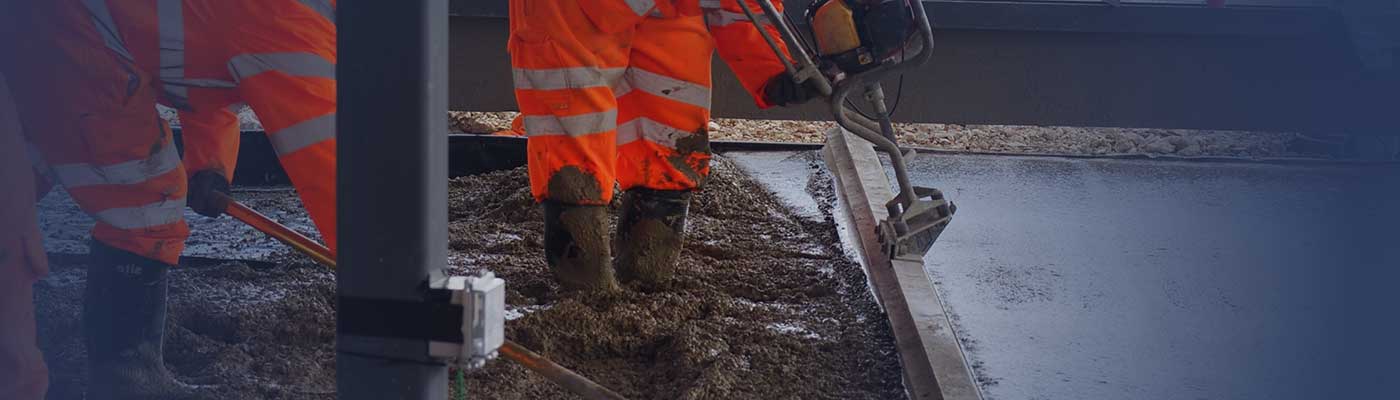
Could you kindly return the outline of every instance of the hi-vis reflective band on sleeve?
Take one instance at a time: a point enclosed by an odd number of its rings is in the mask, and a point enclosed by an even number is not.
[[[71,188],[98,185],[112,185],[137,184],[158,177],[176,169],[180,166],[180,159],[175,146],[167,143],[158,151],[146,159],[129,161],[105,166],[98,166],[83,163],[77,164],[63,164],[49,166],[53,174],[64,186]]]
[[[190,110],[188,88],[193,87],[222,88],[235,88],[234,82],[212,79],[186,79],[185,62],[185,29],[183,17],[184,0],[157,0],[157,5],[159,48],[159,68],[158,77],[161,81],[163,92],[175,108]]]
[[[258,53],[240,54],[231,58],[229,62],[230,74],[237,80],[245,79],[265,72],[274,71],[283,73],[291,76],[335,79],[335,64],[329,60],[317,54],[306,52],[278,52],[276,53]]]
[[[288,155],[297,151],[335,138],[336,120],[336,113],[331,113],[306,120],[269,134],[269,138],[276,152],[280,156]]]
[[[515,89],[528,90],[546,90],[579,89],[598,87],[607,87],[620,79],[626,69],[620,68],[569,67],[565,68],[541,69],[530,69],[516,68],[512,70]]]
[[[647,118],[637,118],[618,126],[616,144],[620,146],[628,144],[638,140],[644,140],[671,149],[675,149],[678,140],[693,134]]]
[[[564,135],[576,137],[615,130],[617,126],[617,109],[563,117],[547,115],[526,115],[523,122],[528,136],[532,137],[545,136],[559,136]]]
[[[614,91],[615,96],[620,97],[628,93],[632,90],[639,90],[657,96],[708,109],[711,105],[711,89],[704,86],[636,68],[628,68],[622,83]]]
[[[94,217],[100,221],[121,229],[128,230],[148,228],[170,224],[180,221],[183,217],[183,211],[186,205],[185,198],[173,200],[163,200],[159,202],[136,207],[124,208],[112,208],[95,213]]]
[[[639,16],[646,16],[655,6],[654,0],[624,0],[626,4],[630,7],[635,14]]]

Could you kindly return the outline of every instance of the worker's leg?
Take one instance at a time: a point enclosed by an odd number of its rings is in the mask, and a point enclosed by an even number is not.
[[[42,236],[38,229],[34,204],[35,198],[33,177],[21,133],[19,121],[4,76],[0,74],[0,188],[0,219],[0,257],[0,371],[8,371],[0,375],[0,399],[37,400],[44,398],[48,383],[47,369],[37,345],[33,291],[33,284],[47,273],[46,257],[41,244]]]
[[[221,44],[230,48],[227,66],[237,86],[238,93],[257,114],[291,180],[296,187],[304,205],[331,251],[336,249],[336,128],[336,82],[335,78],[336,40],[334,23],[323,10],[306,6],[314,2],[258,1],[230,2],[216,0],[207,2],[220,20],[211,22],[237,28],[219,30],[226,35]]]
[[[624,194],[617,238],[619,276],[625,281],[636,280],[647,287],[662,284],[672,276],[682,243],[685,217],[691,193],[702,185],[709,173],[710,150],[707,132],[711,94],[710,60],[713,52],[713,44],[702,17],[680,17],[667,19],[648,19],[640,25],[631,55],[631,65],[624,75],[628,90],[618,99],[621,106],[617,141],[619,145],[618,178]]]
[[[611,201],[615,179],[617,106],[612,87],[618,84],[626,66],[632,32],[630,28],[614,33],[600,31],[583,11],[577,0],[545,1],[514,0],[510,3],[511,33],[509,41],[516,97],[521,110],[523,126],[528,138],[527,157],[532,193],[544,206],[546,260],[563,286],[578,289],[615,290],[617,285],[612,269],[607,227],[607,204]]]
[[[18,77],[21,115],[30,138],[82,210],[96,218],[82,319],[89,366],[88,398],[198,398],[199,391],[175,381],[162,363],[168,269],[176,263],[189,230],[182,218],[185,205],[185,175],[169,131],[154,111],[156,100],[151,71],[141,70],[123,47],[123,39],[112,34],[115,21],[104,13],[101,2],[59,1],[30,3],[24,29],[32,34],[26,43],[24,76]]]

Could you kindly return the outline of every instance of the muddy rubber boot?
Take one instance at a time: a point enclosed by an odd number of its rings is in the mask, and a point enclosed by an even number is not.
[[[92,241],[92,261],[89,266],[85,296],[83,321],[89,368],[89,382],[86,396],[87,400],[124,399],[195,399],[214,398],[213,388],[187,385],[174,379],[163,363],[163,340],[165,324],[169,265]]]
[[[620,290],[612,268],[611,250],[608,244],[608,211],[606,206],[574,205],[547,200],[542,203],[544,211],[544,244],[547,262],[559,283],[567,289],[594,291],[616,291]]]
[[[641,188],[627,190],[623,195],[617,235],[617,266],[619,277],[625,283],[636,282],[647,289],[663,289],[673,276],[683,243],[685,220],[692,191],[656,190]]]

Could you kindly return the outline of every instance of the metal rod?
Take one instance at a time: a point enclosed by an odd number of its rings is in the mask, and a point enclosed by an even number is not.
[[[514,361],[571,392],[588,400],[621,400],[625,398],[613,391],[595,383],[511,341],[507,340],[500,350],[500,354]]]
[[[334,255],[324,246],[286,226],[281,224],[221,193],[215,194],[227,201],[228,206],[225,213],[280,241],[309,256],[317,262],[330,268],[335,269]]]

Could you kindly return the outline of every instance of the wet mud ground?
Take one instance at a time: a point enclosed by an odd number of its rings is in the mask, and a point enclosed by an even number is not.
[[[550,277],[541,252],[541,212],[531,201],[523,168],[453,180],[450,193],[451,266],[456,274],[489,269],[507,280],[508,337],[631,398],[813,398],[880,399],[905,397],[889,326],[868,289],[862,268],[843,250],[832,215],[830,177],[815,170],[805,187],[818,201],[816,212],[798,210],[764,189],[732,163],[719,158],[707,188],[692,201],[687,241],[673,287],[645,294],[634,287],[613,296],[590,296],[561,292]],[[216,233],[192,239],[190,264],[172,272],[166,362],[179,378],[190,382],[223,384],[221,399],[334,398],[334,274],[224,219],[212,221],[192,216],[193,228]],[[81,299],[85,273],[83,257],[69,255],[84,246],[73,230],[49,227],[50,251],[57,253],[51,275],[36,286],[41,343],[53,375],[50,399],[79,399],[84,389],[84,351],[81,342]],[[513,362],[496,360],[483,369],[465,373],[468,398],[526,399],[571,397]],[[305,231],[310,227],[289,189],[240,192],[237,196],[259,210]],[[58,192],[45,202],[42,218],[47,225],[82,225]],[[222,261],[217,258],[240,258],[254,261]]]

